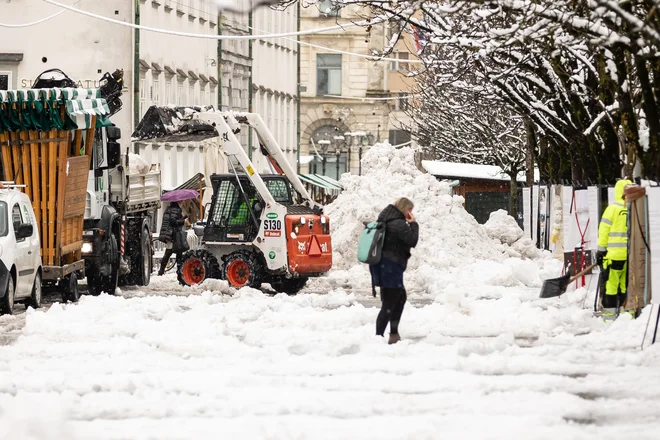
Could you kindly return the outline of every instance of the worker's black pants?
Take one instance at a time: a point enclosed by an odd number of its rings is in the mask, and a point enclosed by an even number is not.
[[[173,253],[173,248],[169,248],[165,250],[163,257],[161,261],[161,265],[159,273],[160,274],[162,275],[165,271],[167,265]],[[179,254],[177,254],[177,259],[179,258]]]
[[[405,288],[381,288],[381,294],[382,306],[376,321],[376,334],[382,336],[383,336],[388,323],[390,324],[390,334],[398,334],[398,327],[407,297]]]

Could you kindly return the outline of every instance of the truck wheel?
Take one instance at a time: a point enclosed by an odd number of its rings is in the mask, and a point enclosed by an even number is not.
[[[277,282],[271,283],[272,288],[279,292],[293,295],[297,293],[304,288],[309,278],[303,277],[304,278],[288,279],[284,279]]]
[[[104,292],[110,295],[114,295],[118,284],[119,261],[117,260],[112,265],[112,270],[109,276],[101,276],[95,268],[90,268],[87,274],[88,284],[88,290],[91,295],[97,296]],[[111,235],[110,242],[110,246],[112,250],[110,254],[118,257],[117,242],[115,237]]]
[[[132,275],[134,274],[135,284],[141,286],[147,286],[150,281],[151,274],[153,270],[152,247],[151,237],[147,228],[142,228],[139,254],[132,265]]]
[[[76,273],[71,273],[68,277],[64,278],[60,283],[60,287],[62,294],[62,298],[63,302],[67,302],[67,301],[75,303],[79,302],[78,278]]]
[[[5,314],[13,315],[14,309],[14,299],[15,291],[13,277],[9,275],[8,283],[6,291],[4,296],[0,305],[0,315]]]
[[[261,287],[263,276],[263,267],[257,256],[252,251],[241,250],[232,253],[224,258],[223,274],[223,278],[228,281],[231,286],[238,288],[248,286],[257,289]]]
[[[31,296],[27,304],[35,309],[40,308],[42,301],[42,280],[41,273],[37,273],[35,277]]]
[[[210,252],[206,250],[187,251],[178,262],[177,273],[177,277],[180,284],[186,286],[190,286],[200,284],[207,278],[219,278],[220,274],[220,269],[219,264],[215,256]]]

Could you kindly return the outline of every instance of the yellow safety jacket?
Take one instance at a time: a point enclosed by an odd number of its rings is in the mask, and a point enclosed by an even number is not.
[[[615,186],[615,201],[607,207],[603,215],[599,226],[598,241],[598,251],[607,251],[605,258],[609,260],[627,260],[627,247],[628,237],[627,214],[627,208],[624,199],[624,189],[626,185],[632,184],[631,180],[619,180]]]

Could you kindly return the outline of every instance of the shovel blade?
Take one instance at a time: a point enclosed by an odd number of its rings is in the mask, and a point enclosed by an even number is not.
[[[540,298],[550,298],[559,296],[565,293],[569,283],[570,278],[570,274],[567,274],[561,277],[552,279],[548,279],[544,281],[541,289]]]

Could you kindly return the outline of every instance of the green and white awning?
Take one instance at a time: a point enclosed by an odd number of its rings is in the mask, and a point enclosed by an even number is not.
[[[326,176],[315,174],[299,174],[300,179],[315,186],[331,191],[341,191],[342,189],[338,181]]]
[[[50,89],[39,89],[8,91],[0,91],[0,132],[7,131],[11,132],[28,130],[47,131],[54,129],[63,130],[89,129],[92,122],[92,117],[96,116],[96,128],[105,126],[112,125],[108,118],[110,112],[106,101],[101,96],[99,89],[68,88],[54,88]],[[63,119],[60,110],[63,106],[65,110]]]

